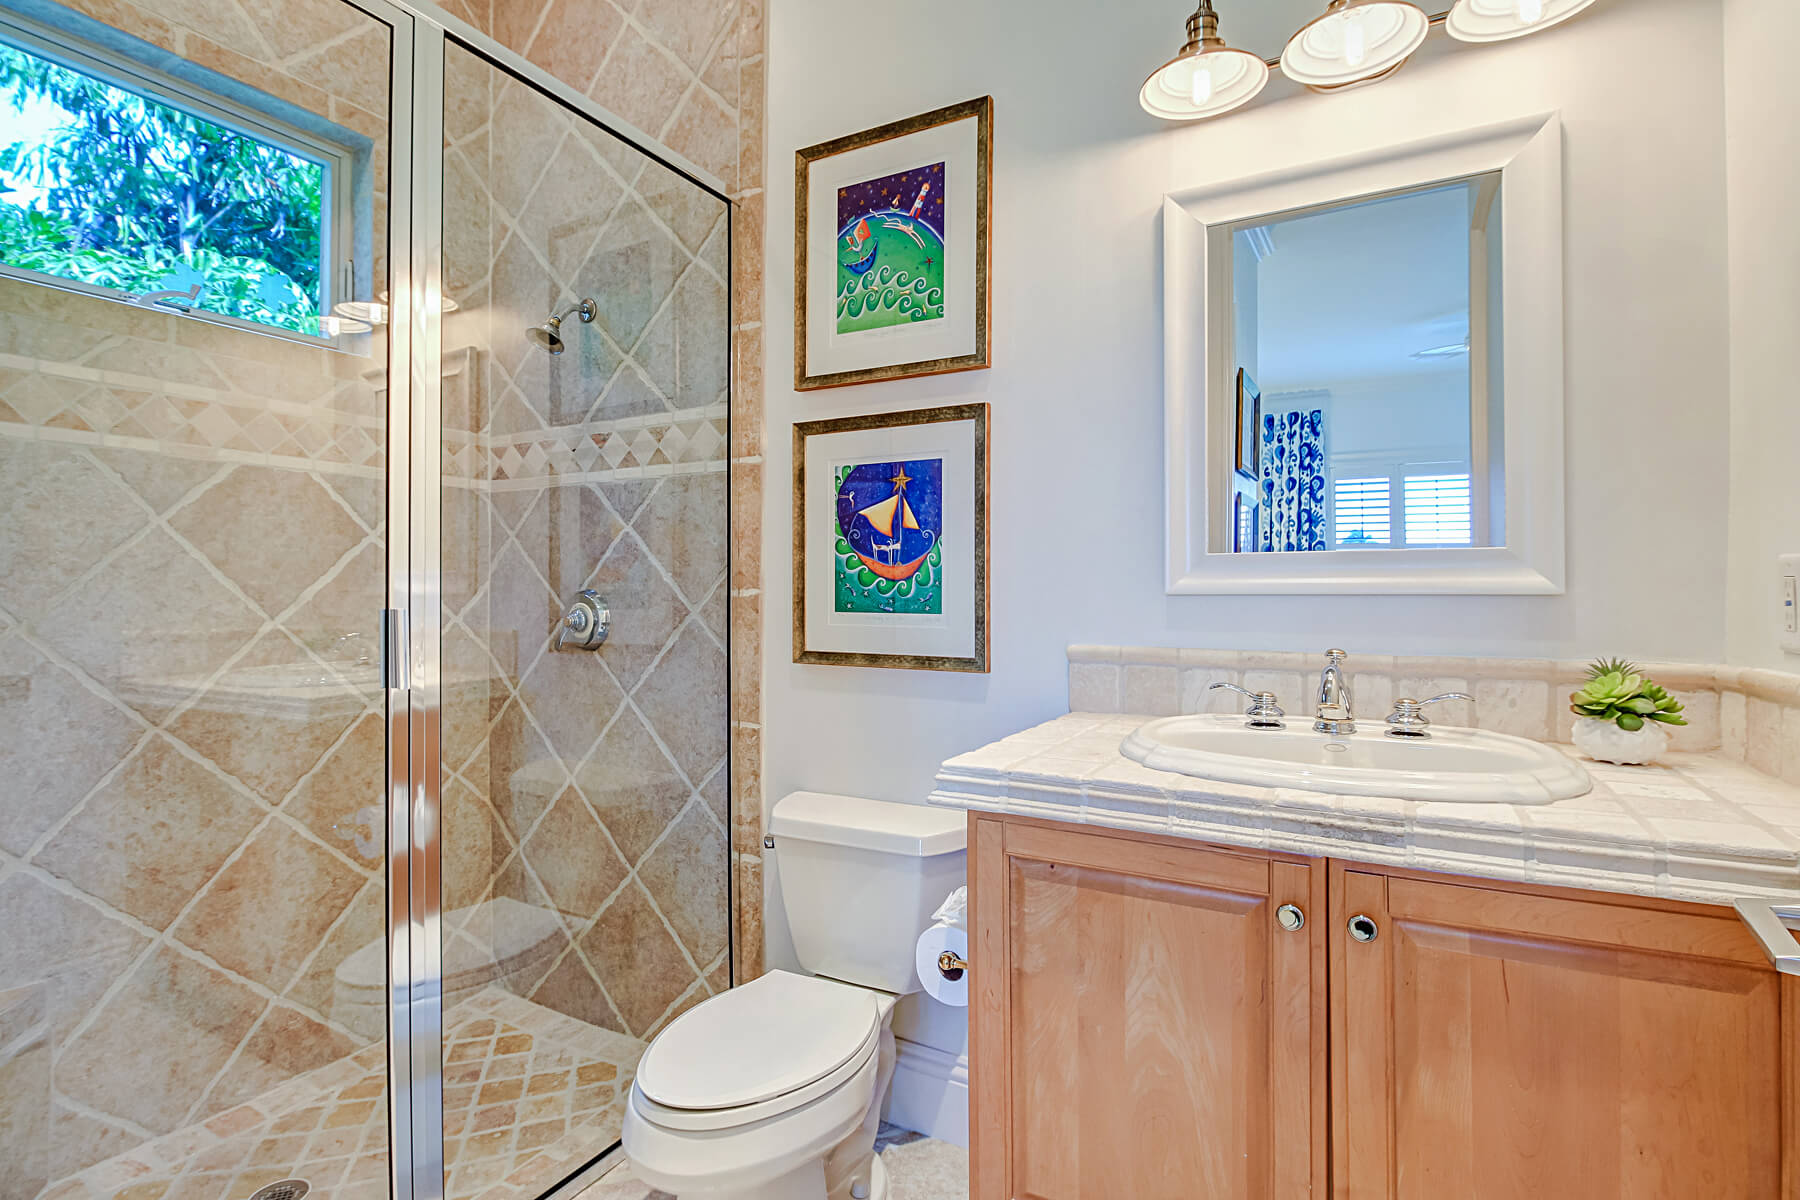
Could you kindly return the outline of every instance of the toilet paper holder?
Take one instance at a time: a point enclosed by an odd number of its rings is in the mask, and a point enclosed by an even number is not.
[[[937,966],[940,973],[947,981],[956,982],[960,980],[970,964],[964,959],[958,956],[954,952],[947,950],[940,953],[937,960]]]

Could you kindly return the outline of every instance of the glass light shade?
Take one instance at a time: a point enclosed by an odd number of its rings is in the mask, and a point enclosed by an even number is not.
[[[1431,21],[1423,10],[1404,0],[1332,0],[1325,13],[1300,29],[1289,41],[1279,61],[1283,72],[1297,82],[1316,88],[1335,88],[1381,76],[1398,68],[1424,42]]]
[[[1193,120],[1219,115],[1237,108],[1254,98],[1268,82],[1269,69],[1262,59],[1244,50],[1217,48],[1179,55],[1155,71],[1145,82],[1140,92],[1140,105],[1151,115],[1170,120]]]
[[[1590,6],[1594,0],[1457,0],[1446,18],[1445,27],[1450,36],[1465,42],[1494,42],[1527,35],[1551,27],[1576,15]]]

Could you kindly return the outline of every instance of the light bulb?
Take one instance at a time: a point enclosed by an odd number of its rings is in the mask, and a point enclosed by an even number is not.
[[[1346,63],[1353,68],[1361,66],[1366,56],[1366,39],[1360,15],[1354,12],[1348,12],[1343,15],[1343,49]]]
[[[1192,74],[1191,89],[1191,101],[1197,107],[1204,106],[1211,100],[1213,89],[1212,73],[1208,67],[1198,65]]]
[[[1524,24],[1535,24],[1543,17],[1543,0],[1519,0],[1517,9],[1519,18]]]

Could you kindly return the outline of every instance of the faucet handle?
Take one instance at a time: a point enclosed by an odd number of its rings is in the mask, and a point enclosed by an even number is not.
[[[1267,691],[1253,691],[1228,682],[1220,681],[1210,685],[1209,690],[1226,690],[1242,695],[1250,700],[1251,704],[1245,711],[1246,727],[1254,729],[1283,729],[1285,713],[1279,706],[1275,694]]]
[[[1387,731],[1387,736],[1399,738],[1424,739],[1431,736],[1427,731],[1431,722],[1423,716],[1422,710],[1425,706],[1452,700],[1474,701],[1474,697],[1465,692],[1447,692],[1424,700],[1402,697],[1395,700],[1393,710],[1385,720],[1390,727]]]

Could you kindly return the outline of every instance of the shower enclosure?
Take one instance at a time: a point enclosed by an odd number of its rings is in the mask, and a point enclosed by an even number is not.
[[[718,185],[452,16],[390,0],[0,0],[0,922],[0,1200],[246,1200],[250,1197],[534,1198],[575,1177],[614,1146],[637,1055],[660,1027],[730,982],[727,741],[728,206]]]

